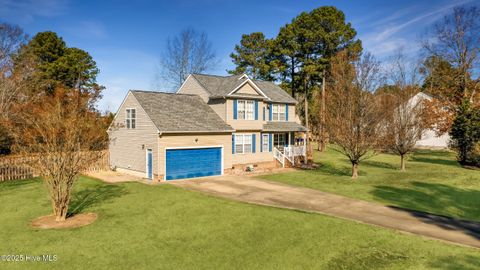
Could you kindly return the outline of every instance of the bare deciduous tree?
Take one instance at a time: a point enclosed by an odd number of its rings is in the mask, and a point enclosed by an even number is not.
[[[432,104],[427,105],[436,113],[431,116],[439,116],[431,122],[443,124],[439,128],[439,133],[446,133],[450,128],[456,111],[460,105],[464,100],[468,100],[472,103],[479,103],[480,93],[479,95],[480,78],[472,78],[475,70],[479,68],[480,38],[480,10],[475,6],[460,6],[454,8],[452,12],[435,24],[430,32],[428,37],[423,43],[424,49],[428,57],[426,66],[423,70],[427,78],[425,87],[433,94],[439,98],[432,101]]]
[[[4,23],[0,23],[0,110],[2,113],[1,117],[8,117],[9,108],[21,88],[20,84],[21,78],[13,74],[13,65],[12,56],[27,40],[27,36],[19,26]]]
[[[177,36],[168,39],[160,61],[160,68],[158,78],[164,80],[169,83],[175,88],[180,87],[190,73],[200,73],[214,69],[217,63],[215,53],[206,33],[197,31],[191,28],[181,31]]]
[[[359,59],[352,59],[346,52],[340,52],[332,61],[331,74],[333,83],[331,86],[330,94],[327,99],[329,109],[327,112],[327,126],[331,141],[334,143],[333,147],[349,159],[352,165],[352,179],[358,178],[358,168],[361,160],[371,157],[378,148],[379,142],[380,126],[383,116],[376,98],[372,91],[379,85],[381,77],[379,64],[372,55],[366,54]]]
[[[104,149],[106,142],[102,131],[98,130],[102,121],[97,112],[89,110],[90,97],[83,95],[77,91],[58,89],[53,96],[36,97],[26,101],[19,102],[12,107],[12,115],[7,123],[15,140],[14,148],[15,152],[24,155],[34,155],[40,157],[34,159],[30,165],[38,172],[43,179],[50,194],[53,211],[56,221],[62,221],[66,219],[73,185],[79,174],[89,167],[101,157],[102,152],[97,150]]]
[[[417,77],[418,65],[414,65],[409,68],[408,61],[400,51],[394,58],[392,65],[387,73],[391,83],[389,90],[391,91],[378,93],[378,97],[382,100],[382,105],[384,109],[384,121],[382,125],[384,129],[382,133],[383,138],[382,140],[386,149],[400,155],[400,169],[405,172],[405,157],[414,150],[417,141],[421,139],[421,136],[425,128],[424,113],[424,100],[420,96],[416,96],[420,91],[418,76]]]

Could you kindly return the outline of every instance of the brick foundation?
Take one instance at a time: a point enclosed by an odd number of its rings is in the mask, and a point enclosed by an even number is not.
[[[251,163],[243,164],[237,164],[233,165],[231,169],[225,169],[225,174],[242,174],[251,173],[246,169],[251,165],[253,165],[253,171],[251,172],[265,172],[270,171],[275,168],[278,168],[276,160],[272,161],[264,162]]]

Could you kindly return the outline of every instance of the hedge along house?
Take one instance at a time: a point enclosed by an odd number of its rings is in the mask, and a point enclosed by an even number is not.
[[[303,139],[306,129],[298,123],[295,113],[296,101],[274,83],[250,80],[247,75],[226,77],[209,75],[191,74],[175,94],[133,90],[129,92],[121,105],[109,130],[110,144],[110,162],[117,170],[156,180],[171,180],[224,174],[237,170],[259,167],[267,168],[276,167],[277,161],[282,165],[288,162],[293,163],[295,156],[306,154]]]

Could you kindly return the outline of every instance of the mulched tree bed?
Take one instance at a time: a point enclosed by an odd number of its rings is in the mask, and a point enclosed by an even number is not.
[[[69,217],[63,222],[59,222],[55,221],[55,216],[51,215],[39,217],[31,222],[31,227],[39,229],[67,229],[80,227],[88,225],[94,223],[97,218],[97,214],[93,213],[86,213],[82,214],[77,214],[73,216]]]

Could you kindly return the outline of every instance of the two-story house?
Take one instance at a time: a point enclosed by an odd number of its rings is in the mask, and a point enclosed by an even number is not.
[[[122,171],[151,179],[168,180],[217,175],[229,173],[233,170],[242,170],[261,167],[274,167],[278,162],[283,165],[287,162],[293,162],[296,155],[304,155],[303,140],[306,130],[298,121],[295,112],[296,101],[283,90],[272,82],[251,80],[247,75],[239,76],[220,76],[191,74],[175,94],[134,90],[129,91],[121,105],[109,130],[110,144],[110,165]]]

